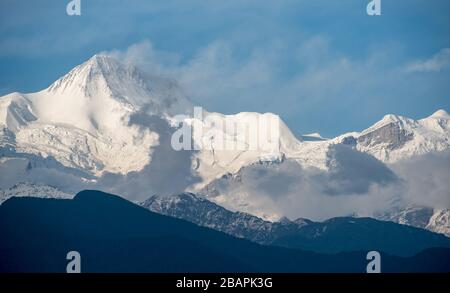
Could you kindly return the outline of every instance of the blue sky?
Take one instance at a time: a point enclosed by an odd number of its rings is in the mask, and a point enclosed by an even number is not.
[[[120,1],[82,0],[82,16],[66,16],[66,6],[69,0],[0,0],[0,95],[15,91],[30,92],[42,89],[73,67],[98,52],[107,51],[121,58],[139,63],[143,70],[170,76],[179,80],[192,100],[210,110],[228,113],[243,111],[274,112],[280,115],[296,133],[319,132],[326,136],[333,136],[343,132],[364,129],[389,112],[417,118],[428,116],[440,108],[450,110],[450,0],[382,0],[382,16],[370,17],[366,15],[366,6],[369,0],[239,0],[177,0]]]

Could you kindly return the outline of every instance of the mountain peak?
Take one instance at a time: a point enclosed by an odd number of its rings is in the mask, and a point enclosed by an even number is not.
[[[97,53],[99,54],[94,54],[91,58],[86,61],[85,63],[89,63],[104,64],[117,63],[118,61],[114,58],[109,55],[102,53]]]
[[[380,122],[395,122],[401,120],[402,120],[403,117],[398,115],[390,114],[388,114],[386,115],[382,118]]]
[[[94,96],[98,94],[98,91],[109,92],[113,94],[120,91],[123,87],[129,88],[130,83],[136,87],[145,89],[145,85],[134,67],[128,66],[109,56],[102,54],[96,54],[85,62],[77,66],[68,73],[59,79],[50,86],[46,91],[64,94],[69,93],[73,94],[76,93],[85,96]]]
[[[430,116],[428,117],[433,118],[448,118],[446,119],[450,118],[450,115],[443,109],[439,109]]]
[[[410,119],[410,118],[398,115],[391,114],[387,114],[380,120],[362,132],[361,134],[365,134],[381,128],[392,123],[401,125],[403,127],[410,124],[414,124],[414,120]]]
[[[124,64],[118,60],[106,54],[101,53],[94,55],[84,63],[79,66],[86,69],[92,73],[96,73],[98,74],[105,75],[116,74],[121,71],[137,71],[135,67],[128,64]]]
[[[189,108],[191,104],[186,98],[176,82],[167,78],[155,76],[141,72],[138,68],[131,64],[124,63],[106,54],[96,54],[83,63],[77,66],[50,86],[45,91],[59,97],[72,97],[79,99],[88,98],[99,102],[101,97],[111,98],[131,109],[137,109],[147,104],[151,110],[156,113],[162,113],[177,114],[186,112]]]

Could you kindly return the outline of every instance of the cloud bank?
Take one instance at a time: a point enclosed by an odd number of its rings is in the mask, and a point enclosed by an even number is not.
[[[291,219],[306,218],[319,221],[338,216],[366,216],[371,217],[385,213],[399,207],[414,206],[441,209],[450,208],[450,197],[447,192],[450,188],[450,152],[431,154],[387,166],[368,155],[363,153],[352,152],[346,146],[338,146],[333,155],[336,167],[332,167],[331,172],[326,172],[312,168],[304,169],[297,162],[288,160],[279,165],[268,166],[254,165],[244,168],[235,179],[220,179],[208,187],[207,193],[214,189],[218,191],[219,196],[212,199],[234,210],[243,210],[272,220],[285,216]]]

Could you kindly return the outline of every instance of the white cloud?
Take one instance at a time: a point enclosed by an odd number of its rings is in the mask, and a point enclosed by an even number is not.
[[[372,157],[362,153],[345,152],[336,158],[342,163],[343,167],[328,173],[310,168],[304,169],[294,161],[287,161],[277,166],[250,166],[242,170],[238,180],[228,179],[219,179],[215,185],[220,194],[215,200],[227,207],[234,210],[241,210],[271,219],[275,219],[285,216],[294,219],[301,217],[319,221],[334,217],[355,215],[372,217],[389,211],[396,208],[410,205],[430,208],[443,209],[450,208],[450,198],[448,194],[450,187],[450,152],[430,154],[415,158],[391,165],[389,169]]]
[[[125,62],[136,64],[143,70],[149,73],[169,77],[178,81],[182,87],[194,101],[206,106],[217,105],[223,106],[234,102],[257,98],[258,88],[273,84],[274,78],[272,71],[276,67],[267,53],[256,49],[245,58],[237,58],[230,43],[220,40],[214,42],[201,49],[192,57],[184,61],[178,53],[157,50],[149,40],[145,41],[130,46],[126,51],[110,51],[110,55]]]
[[[425,60],[421,60],[410,63],[407,67],[407,71],[412,72],[437,72],[445,70],[450,69],[450,48],[444,48],[430,58]]]

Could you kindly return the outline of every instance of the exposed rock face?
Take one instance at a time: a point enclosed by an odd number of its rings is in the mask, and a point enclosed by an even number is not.
[[[384,144],[387,149],[392,150],[398,149],[402,147],[405,143],[413,139],[414,134],[407,131],[401,128],[400,125],[394,123],[390,123],[372,132],[362,135],[357,139],[357,143],[364,147],[369,147],[374,146],[378,144]]]
[[[450,211],[449,209],[446,209],[442,210],[436,210],[433,215],[430,219],[426,227],[426,229],[439,233],[444,234],[449,237],[450,237]]]

